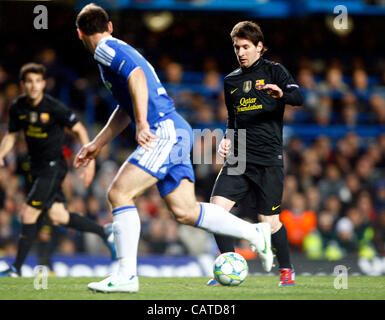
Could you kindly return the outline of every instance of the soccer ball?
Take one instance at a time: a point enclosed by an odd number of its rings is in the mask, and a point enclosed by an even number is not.
[[[222,254],[215,259],[213,271],[214,271],[214,276],[217,281],[223,285],[228,286],[236,286],[242,283],[246,279],[248,272],[248,266],[246,261],[240,254],[233,252],[228,252]]]

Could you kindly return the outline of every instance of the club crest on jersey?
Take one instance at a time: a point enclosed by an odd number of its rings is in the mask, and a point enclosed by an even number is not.
[[[40,116],[40,120],[42,123],[46,123],[49,122],[50,117],[49,113],[41,113]]]
[[[255,88],[258,90],[264,89],[263,88],[265,84],[265,83],[264,79],[259,79],[261,80],[256,80],[255,84]]]
[[[38,113],[34,111],[32,112],[30,112],[29,115],[29,119],[30,123],[36,123],[38,119]]]
[[[243,92],[247,93],[251,90],[252,86],[252,82],[250,79],[249,81],[245,81],[243,84]]]

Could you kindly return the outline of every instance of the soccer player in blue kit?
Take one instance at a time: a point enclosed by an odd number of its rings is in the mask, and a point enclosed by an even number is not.
[[[178,222],[203,229],[210,232],[248,240],[261,259],[264,269],[270,272],[273,262],[273,255],[271,249],[271,226],[267,223],[251,224],[231,214],[221,207],[214,204],[197,202],[194,190],[195,179],[190,156],[193,140],[192,128],[176,111],[174,104],[159,80],[153,68],[141,54],[128,44],[112,36],[113,26],[105,10],[92,3],[84,7],[77,16],[76,23],[79,38],[91,53],[98,64],[103,82],[119,104],[113,112],[105,126],[92,141],[83,147],[76,156],[74,162],[75,168],[88,165],[98,154],[102,148],[126,128],[130,120],[135,122],[138,147],[123,164],[108,189],[108,199],[112,209],[113,219],[113,229],[118,260],[118,271],[100,282],[93,282],[88,285],[89,289],[102,292],[136,292],[140,289],[137,273],[137,249],[140,233],[140,220],[135,204],[135,199],[150,187],[156,184],[160,194]]]

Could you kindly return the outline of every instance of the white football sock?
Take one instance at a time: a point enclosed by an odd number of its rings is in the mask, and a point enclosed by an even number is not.
[[[112,224],[117,255],[119,262],[119,266],[118,275],[125,276],[137,275],[137,252],[141,226],[140,220],[136,206],[124,206],[113,209],[112,213],[113,215],[113,224]]]
[[[256,239],[256,237],[260,238],[263,243],[263,240],[255,225],[237,217],[219,206],[211,203],[205,203],[201,202],[201,211],[200,216],[195,226],[206,230],[213,233],[224,235],[236,238],[245,239],[251,242]]]

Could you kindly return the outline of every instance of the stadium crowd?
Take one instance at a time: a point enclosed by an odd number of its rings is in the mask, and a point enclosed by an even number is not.
[[[302,56],[291,71],[303,91],[305,102],[303,108],[287,107],[284,118],[288,130],[284,129],[285,183],[281,218],[287,229],[291,250],[304,253],[311,259],[340,259],[349,253],[364,257],[385,256],[385,60],[381,72],[374,73],[372,68],[368,68],[363,58],[350,60],[348,67],[343,59],[326,59],[322,62]],[[224,129],[227,115],[222,86],[225,73],[222,61],[214,58],[215,50],[204,56],[207,39],[194,33],[190,41],[201,57],[199,65],[194,65],[167,55],[155,54],[158,41],[155,34],[148,33],[142,46],[152,54],[155,68],[180,113],[196,128]],[[136,200],[142,223],[139,255],[159,254],[182,255],[205,253],[217,254],[213,237],[200,230],[177,224],[171,217],[155,187]],[[30,60],[42,63],[47,67],[47,92],[59,98],[76,111],[80,119],[84,119],[91,133],[98,129],[111,111],[102,85],[91,78],[78,76],[71,65],[65,62],[59,50],[53,47],[41,48]],[[106,190],[120,164],[134,148],[132,127],[125,134],[105,148],[97,160],[96,176],[90,188],[84,188],[74,168],[70,169],[63,186],[70,211],[82,213],[101,224],[111,222],[112,218],[106,199]],[[8,166],[0,168],[0,256],[15,255],[20,225],[19,212],[24,199],[25,144],[21,136],[17,148],[6,158]],[[45,250],[67,255],[77,253],[108,254],[99,239],[89,234],[82,235],[64,228],[55,228],[47,224],[40,232],[35,250]],[[202,156],[195,159],[196,191],[199,199],[208,201],[216,177],[221,167],[221,159],[217,158],[215,142],[198,137],[192,153]],[[21,59],[18,67],[12,57],[3,53],[0,58],[0,139],[7,131],[7,114],[10,103],[20,92],[15,71],[26,59]],[[70,166],[79,146],[69,134],[64,153]],[[257,213],[245,209],[241,203],[234,211],[240,216],[251,220],[255,219]],[[187,31],[176,26],[171,30],[172,36],[183,38]],[[87,100],[97,109],[93,118],[87,118]],[[273,55],[266,54],[267,59],[288,63],[272,49]],[[120,35],[123,40],[135,41],[131,33]],[[310,125],[314,129],[305,134],[299,129],[302,124],[304,129]],[[377,128],[374,134],[361,128]],[[237,245],[241,251],[246,245],[240,241]],[[185,60],[194,61],[192,52]],[[227,74],[236,68],[234,56],[234,68],[227,69]],[[303,40],[302,48],[310,45]],[[9,44],[8,53],[15,49]]]

